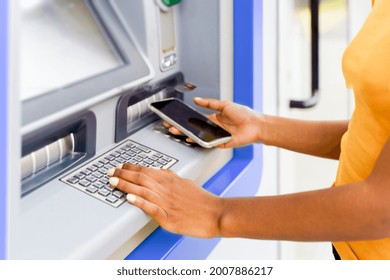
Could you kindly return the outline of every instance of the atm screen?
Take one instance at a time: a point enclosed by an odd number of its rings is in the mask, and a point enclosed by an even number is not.
[[[99,101],[103,97],[113,96],[125,89],[143,84],[151,79],[154,74],[151,64],[137,43],[137,39],[132,34],[128,26],[122,23],[120,17],[114,9],[112,0],[19,0],[19,7],[21,12],[20,37],[20,54],[18,67],[20,79],[20,100],[22,104],[22,125],[26,125],[60,112],[78,110],[82,107],[86,108]]]
[[[26,100],[84,79],[110,70],[119,67],[123,62],[108,42],[84,1],[76,0],[20,0],[22,21],[21,28],[21,99]]]

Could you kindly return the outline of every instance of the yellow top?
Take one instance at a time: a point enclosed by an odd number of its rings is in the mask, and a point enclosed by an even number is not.
[[[347,86],[353,89],[355,97],[355,108],[348,129],[341,141],[341,152],[338,172],[335,183],[336,186],[364,180],[368,177],[382,149],[390,134],[390,0],[376,0],[370,14],[362,28],[345,51],[343,58],[343,71]],[[336,242],[334,245],[342,259],[390,259],[390,238],[380,240],[352,242]]]

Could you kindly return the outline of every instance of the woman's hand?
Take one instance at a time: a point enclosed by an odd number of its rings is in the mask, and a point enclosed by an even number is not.
[[[219,112],[207,116],[208,118],[232,134],[232,140],[226,143],[218,146],[220,148],[230,148],[248,145],[260,141],[258,136],[260,128],[261,115],[252,110],[248,107],[227,101],[222,101],[214,99],[194,98],[194,102],[198,105],[205,108],[217,111]],[[165,122],[164,126],[168,127],[171,134],[178,135],[182,135],[181,131]],[[188,138],[187,141],[194,142]]]
[[[124,163],[121,167],[109,170],[110,184],[114,187],[127,193],[127,200],[134,205],[138,207],[148,214],[161,226],[168,231],[189,236],[209,238],[219,236],[219,230],[218,226],[222,207],[222,199],[208,192],[193,182],[182,178],[172,171],[168,170],[147,168],[142,166]]]

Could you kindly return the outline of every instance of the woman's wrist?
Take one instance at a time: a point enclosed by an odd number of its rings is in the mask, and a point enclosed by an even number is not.
[[[266,131],[267,116],[262,114],[258,113],[256,117],[256,122],[255,120],[256,126],[256,143],[260,143],[267,144]]]
[[[231,198],[221,198],[221,200],[218,219],[217,222],[218,227],[217,228],[218,235],[216,236],[223,237],[232,237],[237,236],[237,230],[235,222],[240,218],[235,215],[238,214],[234,209],[235,207],[235,199]]]
[[[221,229],[221,222],[223,215],[224,201],[225,199],[220,197],[216,197],[216,201],[212,204],[214,205],[213,210],[211,214],[210,221],[211,221],[209,229],[209,233],[210,237],[220,237],[222,236]]]
[[[219,198],[219,200],[217,208],[217,213],[215,221],[215,237],[224,237],[223,230],[223,221],[225,213],[226,199],[224,198]]]

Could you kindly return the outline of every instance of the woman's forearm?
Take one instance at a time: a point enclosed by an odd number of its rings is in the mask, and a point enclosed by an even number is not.
[[[222,237],[237,237],[274,240],[309,241],[344,241],[377,239],[386,237],[389,233],[388,227],[382,218],[385,214],[382,204],[374,203],[376,194],[368,189],[364,183],[357,183],[353,185],[301,193],[268,197],[239,198],[225,199],[223,203],[223,209],[219,223],[219,232]]]
[[[278,147],[301,153],[322,157],[334,159],[338,159],[340,152],[340,144],[342,136],[347,130],[349,121],[307,121],[291,119],[266,115],[260,119],[259,140],[264,144]]]

